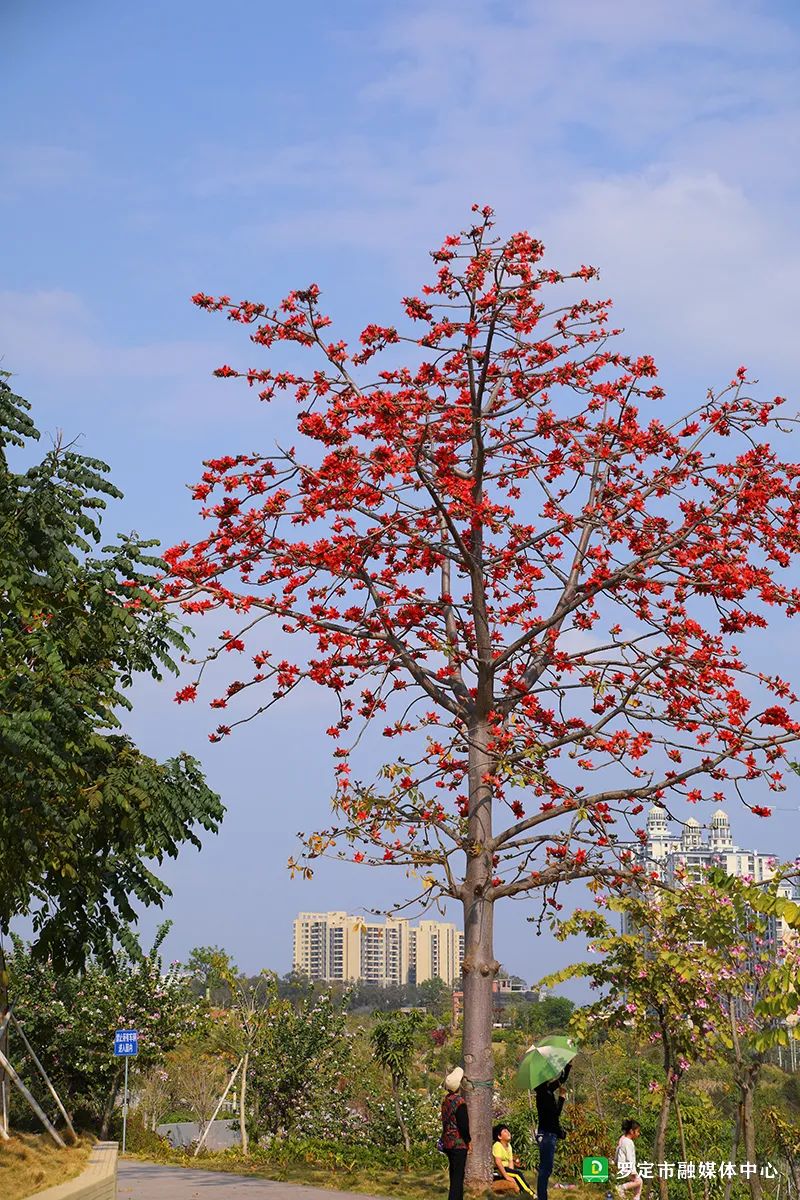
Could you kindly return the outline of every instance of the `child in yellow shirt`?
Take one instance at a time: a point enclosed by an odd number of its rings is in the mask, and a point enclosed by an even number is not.
[[[533,1192],[519,1168],[518,1160],[514,1158],[511,1142],[511,1132],[505,1124],[498,1124],[493,1129],[493,1145],[492,1150],[495,1180],[503,1179],[513,1182],[519,1191],[532,1196]]]

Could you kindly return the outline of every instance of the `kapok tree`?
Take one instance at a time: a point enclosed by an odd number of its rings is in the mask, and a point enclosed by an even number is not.
[[[784,751],[800,730],[786,705],[796,699],[789,684],[745,660],[742,638],[776,611],[793,616],[800,599],[783,574],[800,543],[800,469],[783,462],[765,439],[777,428],[780,401],[752,400],[744,369],[685,418],[669,414],[651,357],[631,357],[615,347],[607,302],[581,295],[596,273],[590,266],[565,274],[543,265],[543,244],[523,232],[502,241],[493,236],[491,209],[475,209],[474,225],[436,250],[434,282],[403,302],[406,326],[368,324],[355,351],[330,334],[316,285],[292,293],[276,307],[198,294],[194,303],[248,327],[253,344],[285,361],[239,370],[223,365],[217,375],[245,379],[267,403],[294,396],[298,444],[270,453],[230,454],[210,461],[194,493],[211,528],[205,538],[172,548],[170,594],[189,614],[227,608],[235,619],[177,699],[194,700],[206,665],[229,652],[251,662],[210,704],[235,711],[210,737],[215,742],[309,681],[331,691],[336,716],[327,731],[335,744],[334,815],[329,827],[309,837],[293,869],[310,874],[309,860],[327,854],[401,866],[417,875],[425,900],[447,897],[464,905],[464,1045],[475,1152],[469,1159],[473,1181],[490,1177],[493,921],[496,902],[534,890],[550,905],[560,882],[606,869],[642,871],[628,851],[617,852],[646,801],[703,800],[779,788]],[[403,747],[374,777],[357,778],[357,747],[376,723]]]

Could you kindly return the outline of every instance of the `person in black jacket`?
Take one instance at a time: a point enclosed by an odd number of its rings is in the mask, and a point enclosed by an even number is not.
[[[548,1181],[552,1173],[557,1142],[566,1136],[560,1122],[560,1117],[566,1096],[566,1083],[571,1067],[569,1063],[556,1079],[539,1085],[535,1090],[538,1122],[537,1141],[539,1148],[539,1166],[537,1180],[537,1200],[548,1200]]]

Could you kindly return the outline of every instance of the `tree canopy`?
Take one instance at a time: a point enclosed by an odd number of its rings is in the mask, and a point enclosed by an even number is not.
[[[215,832],[224,810],[193,758],[183,753],[161,763],[141,752],[121,728],[119,712],[131,707],[127,693],[137,672],[157,678],[174,667],[173,655],[186,648],[182,630],[159,602],[161,560],[151,552],[156,543],[127,534],[100,548],[102,514],[108,502],[122,496],[108,478],[109,467],[58,440],[40,460],[15,471],[8,451],[29,462],[39,436],[26,401],[13,393],[6,376],[0,376],[0,819],[0,931],[7,932],[14,916],[32,915],[38,952],[62,963],[81,964],[89,948],[108,954],[114,937],[126,937],[126,923],[135,919],[134,903],[158,904],[170,891],[150,868],[189,842],[199,846],[197,826]]]
[[[582,1041],[591,1030],[630,1027],[659,1047],[662,1058],[661,1109],[654,1147],[656,1162],[664,1158],[670,1110],[674,1104],[683,1138],[677,1095],[683,1076],[697,1065],[724,1057],[730,1059],[739,1100],[733,1152],[743,1140],[749,1162],[756,1158],[753,1098],[756,1082],[769,1050],[790,1044],[786,1019],[795,1015],[800,1003],[800,954],[795,930],[800,926],[800,906],[779,893],[782,873],[758,886],[728,876],[717,866],[702,880],[685,878],[678,889],[653,888],[626,895],[596,897],[599,909],[624,914],[626,925],[619,934],[600,911],[580,910],[557,924],[557,937],[562,940],[577,933],[590,937],[591,960],[570,965],[545,979],[554,983],[578,976],[588,977],[592,988],[604,990],[602,997],[574,1014],[570,1025]],[[753,1200],[758,1200],[761,1190],[758,1176],[749,1180]],[[791,932],[782,938],[774,918],[779,913]],[[663,1200],[668,1196],[667,1181],[659,1178],[659,1192]]]
[[[244,379],[269,404],[289,395],[297,402],[297,439],[273,452],[226,455],[209,460],[194,492],[209,523],[206,537],[171,549],[169,593],[189,612],[230,610],[232,623],[178,700],[195,698],[207,663],[225,655],[245,663],[211,704],[228,712],[211,739],[224,737],[307,682],[329,690],[335,772],[334,817],[306,839],[306,857],[291,866],[308,875],[321,854],[401,866],[418,880],[420,897],[458,899],[464,909],[464,1051],[477,1141],[469,1170],[489,1161],[492,1063],[493,906],[499,900],[535,890],[550,905],[561,882],[601,872],[619,880],[646,870],[624,843],[645,835],[635,822],[645,803],[744,801],[765,817],[768,792],[781,789],[786,748],[800,736],[794,688],[757,661],[756,634],[774,620],[800,612],[800,593],[784,572],[800,548],[800,466],[784,461],[768,440],[782,432],[781,398],[756,399],[744,367],[682,417],[667,409],[652,357],[625,353],[614,339],[609,300],[586,295],[598,273],[586,265],[565,273],[545,265],[543,244],[526,232],[497,238],[491,209],[474,207],[471,225],[434,251],[435,277],[416,295],[404,298],[402,323],[368,323],[354,348],[332,332],[315,283],[274,304],[197,294],[195,304],[243,325],[275,364],[218,368],[218,376]],[[397,746],[377,775],[360,773],[369,727]]]

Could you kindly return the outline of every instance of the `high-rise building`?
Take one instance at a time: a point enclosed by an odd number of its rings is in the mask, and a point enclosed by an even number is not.
[[[776,856],[752,850],[744,850],[733,843],[728,815],[720,808],[712,815],[707,837],[703,838],[703,828],[694,817],[687,820],[680,836],[670,829],[666,812],[660,806],[653,806],[647,816],[645,857],[653,863],[667,882],[673,883],[678,871],[691,880],[700,880],[705,870],[712,866],[720,866],[730,875],[738,877],[751,877],[754,882],[762,882],[770,878]]]
[[[772,877],[778,856],[753,850],[745,850],[733,843],[728,815],[721,808],[714,812],[704,838],[704,827],[694,818],[687,819],[679,836],[670,829],[666,811],[655,804],[649,811],[646,824],[646,841],[630,846],[638,860],[650,871],[655,871],[663,881],[674,887],[679,887],[682,881],[694,882],[701,881],[709,867],[722,867],[728,875],[757,883],[765,882]],[[780,917],[768,916],[765,920],[764,939],[769,955],[776,955],[798,936]],[[789,1039],[787,1051],[777,1048],[777,1060],[780,1066],[796,1071],[799,1059],[794,1019],[786,1021]],[[796,902],[800,902],[800,885],[785,880],[778,889],[779,893]],[[738,1017],[748,1012],[748,998],[739,996],[734,1002],[734,1011]],[[627,933],[634,934],[636,930],[629,914],[625,914],[621,928]]]
[[[670,827],[665,809],[653,804],[648,814],[646,824],[646,842],[633,847],[637,857],[650,871],[655,870],[663,881],[672,886],[677,886],[681,878],[691,882],[700,881],[710,867],[721,867],[728,875],[761,883],[771,878],[777,855],[751,850],[745,850],[734,844],[728,816],[722,808],[714,812],[704,838],[704,828],[695,818],[689,818],[678,835]],[[783,921],[775,922],[771,917],[769,934],[778,943],[789,936],[790,931]],[[789,898],[800,901],[800,891],[795,884],[787,883],[778,890]]]
[[[347,981],[361,977],[361,939],[352,919],[344,912],[325,913],[301,913],[294,923],[294,935],[293,958],[294,968],[312,979]]]
[[[453,924],[440,922],[433,920],[421,920],[417,928],[411,929],[413,982],[419,983],[438,977],[451,986],[461,977],[461,966],[464,954],[464,936]]]
[[[406,918],[388,918],[384,921],[373,921],[340,912],[324,913],[300,913],[294,922],[293,969],[313,980],[329,982],[363,981],[383,986],[419,983],[438,977],[450,987],[460,978],[464,951],[463,935],[454,924],[424,919],[415,927]]]

